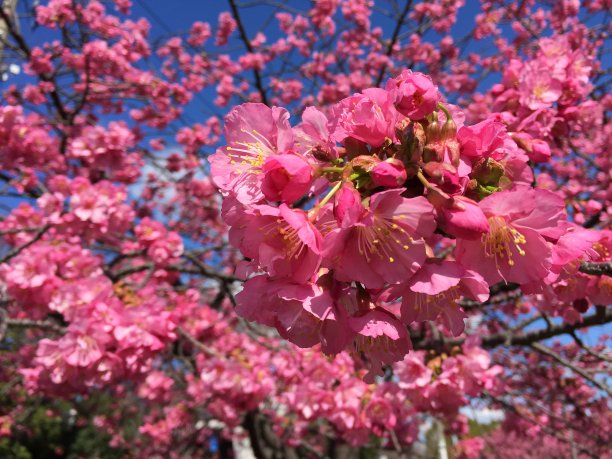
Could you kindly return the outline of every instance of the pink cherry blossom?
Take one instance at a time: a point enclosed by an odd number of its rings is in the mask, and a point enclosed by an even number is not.
[[[402,186],[408,177],[404,166],[401,161],[392,158],[379,163],[369,172],[374,186],[379,186],[392,188]]]
[[[270,108],[262,104],[252,103],[235,108],[226,116],[224,132],[229,146],[218,150],[216,154],[210,157],[212,180],[224,191],[231,192],[242,202],[246,204],[259,201],[263,198],[261,183],[263,179],[263,168],[267,158],[274,155],[288,152],[293,146],[293,134],[288,123],[289,114],[285,109],[277,108]]]
[[[437,88],[433,83],[430,77],[421,73],[408,70],[404,70],[395,78],[389,80],[386,86],[386,90],[390,92],[394,101],[394,105],[400,113],[412,119],[418,120],[433,112],[441,98],[441,96]]]
[[[541,190],[519,190],[515,191],[494,193],[479,203],[489,222],[489,232],[481,236],[481,241],[457,240],[456,260],[466,267],[474,270],[483,276],[487,282],[492,283],[500,281],[524,283],[543,281],[547,275],[552,263],[552,245],[546,238],[558,237],[559,222],[564,216],[564,208],[562,200],[555,194]]]
[[[281,201],[290,204],[302,197],[309,189],[313,181],[314,175],[314,171],[311,165],[303,158],[297,155],[286,154],[273,156],[267,158],[263,166],[264,178],[262,184],[262,192],[267,199],[273,201]]]
[[[407,323],[417,321],[436,320],[440,315],[445,326],[453,335],[457,336],[463,332],[465,315],[458,303],[459,298],[465,297],[483,302],[487,300],[489,296],[488,285],[478,273],[464,268],[456,262],[445,261],[427,263],[405,284],[400,287],[395,287],[394,291],[402,297],[401,319]]]
[[[388,139],[393,139],[395,135],[394,131],[395,123],[399,115],[393,108],[390,96],[386,91],[376,88],[370,88],[361,94],[357,94],[341,101],[332,109],[331,120],[334,131],[333,136],[338,142],[350,137],[370,144],[376,147],[380,146]]]
[[[265,205],[259,205],[254,209],[254,213],[241,228],[232,228],[231,237],[237,240],[237,244],[244,255],[252,259],[261,266],[268,269],[272,277],[278,277],[290,278],[298,282],[304,282],[308,280],[316,273],[322,260],[321,255],[322,238],[319,232],[309,221],[307,216],[303,211],[289,208],[285,204],[281,204],[278,208]]]
[[[336,229],[324,237],[325,257],[329,260],[337,279],[347,281],[355,279],[361,282],[369,288],[380,288],[386,283],[397,283],[408,277],[418,269],[425,259],[425,250],[423,238],[431,235],[435,226],[433,218],[433,208],[423,197],[408,199],[401,196],[403,189],[398,189],[377,193],[371,198],[368,210],[350,227]]]

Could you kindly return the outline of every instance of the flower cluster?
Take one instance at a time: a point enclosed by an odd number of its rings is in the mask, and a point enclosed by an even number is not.
[[[26,453],[22,446],[48,446],[49,456],[66,454],[37,422],[57,423],[64,444],[66,427],[105,436],[103,455],[155,457],[209,457],[218,446],[220,456],[248,434],[254,449],[274,457],[388,455],[443,429],[451,457],[606,456],[612,422],[606,397],[610,338],[602,334],[596,345],[582,330],[610,323],[612,246],[610,177],[611,97],[606,90],[605,54],[609,31],[602,23],[609,0],[560,0],[555,2],[434,0],[406,1],[392,14],[372,0],[317,0],[278,7],[278,2],[239,2],[230,9],[178,24],[183,33],[159,36],[162,23],[130,11],[132,0],[46,0],[21,4],[0,17],[4,53],[0,115],[0,246],[0,457]],[[505,411],[500,423],[477,436],[468,421],[472,408]],[[249,3],[270,19],[253,34]],[[460,19],[469,30],[460,38],[453,26]],[[77,449],[80,440],[70,446],[71,455],[90,455]],[[219,147],[208,168],[202,159]]]
[[[518,147],[502,123],[492,118],[471,126],[463,124],[464,116],[457,107],[441,103],[441,94],[428,76],[406,70],[386,84],[386,89],[370,88],[341,100],[325,113],[315,108],[305,109],[301,123],[292,128],[287,110],[255,103],[235,107],[225,119],[226,145],[210,158],[212,178],[224,195],[223,216],[230,229],[230,241],[249,260],[244,272],[254,273],[238,296],[238,312],[246,318],[277,328],[280,334],[298,345],[308,347],[320,343],[324,352],[333,354],[348,348],[365,357],[372,374],[380,374],[383,365],[402,360],[411,346],[406,324],[436,319],[442,328],[456,337],[463,332],[466,315],[461,306],[462,299],[486,301],[491,284],[509,281],[538,292],[555,280],[553,253],[556,243],[568,230],[563,199],[553,192],[530,188],[533,177],[526,153]],[[454,261],[437,257],[435,252],[445,250],[449,238],[455,239]]]
[[[154,286],[139,292],[140,298],[130,286],[117,285],[113,287],[100,276],[89,276],[58,288],[52,300],[53,307],[71,322],[65,332],[59,339],[43,339],[38,344],[32,366],[19,370],[25,379],[25,387],[31,391],[43,390],[50,394],[81,393],[95,387],[107,386],[124,379],[141,379],[152,369],[153,359],[170,342],[176,339],[175,329],[177,318],[167,307],[166,298],[153,296]]]

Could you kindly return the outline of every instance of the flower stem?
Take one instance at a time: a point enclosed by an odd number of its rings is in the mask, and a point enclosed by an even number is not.
[[[323,167],[319,169],[322,173],[330,172],[337,173],[341,173],[344,171],[344,167]]]
[[[340,188],[342,185],[343,181],[338,181],[334,186],[316,207],[317,210],[321,208],[326,204],[329,202],[329,201],[335,194]]]
[[[422,172],[423,171],[419,169],[417,173],[417,177],[422,184],[423,184],[426,189],[430,189],[432,186],[430,182],[426,179]]]
[[[443,111],[446,116],[447,122],[449,121],[447,120],[452,120],[452,116],[450,112],[447,107],[446,107],[441,103],[439,101],[437,105],[439,109]]]

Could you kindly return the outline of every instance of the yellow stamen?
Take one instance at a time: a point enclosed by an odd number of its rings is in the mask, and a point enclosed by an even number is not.
[[[526,253],[523,247],[526,243],[524,235],[514,228],[508,225],[506,221],[501,217],[492,217],[488,219],[490,231],[482,236],[481,240],[484,245],[486,257],[495,259],[496,268],[500,269],[500,259],[506,259],[506,263],[511,267],[515,264],[513,251],[517,251],[520,256],[525,256]]]

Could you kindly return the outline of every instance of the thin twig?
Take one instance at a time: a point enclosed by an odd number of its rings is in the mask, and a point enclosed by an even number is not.
[[[578,346],[585,350],[589,354],[599,359],[612,364],[612,358],[605,355],[597,352],[588,346],[586,346],[582,340],[578,337],[574,331],[572,331],[568,334],[570,334]]]
[[[600,263],[592,262],[583,262],[580,267],[579,271],[586,274],[595,275],[605,275],[612,276],[612,262],[598,262]]]
[[[214,278],[228,283],[237,282],[243,282],[243,279],[234,276],[221,273],[212,270],[203,263],[195,256],[189,253],[185,253],[184,256],[186,258],[194,264],[199,270],[203,274],[208,277]]]
[[[569,369],[575,373],[581,376],[586,380],[590,382],[597,387],[608,394],[608,396],[612,397],[612,390],[603,383],[597,380],[592,377],[582,369],[576,366],[562,356],[558,354],[550,349],[538,343],[533,343],[529,346],[542,354],[552,358],[562,365]]]
[[[6,263],[18,255],[23,251],[41,239],[45,232],[50,228],[50,224],[46,224],[36,232],[32,239],[25,243],[13,249],[7,253],[4,257],[0,259],[0,264]]]
[[[207,346],[203,343],[199,341],[182,327],[178,325],[177,330],[178,334],[184,338],[189,342],[195,347],[202,351],[206,354],[213,357],[224,359],[224,356]]]
[[[246,48],[249,53],[253,53],[254,51],[253,47],[248,37],[243,23],[240,16],[238,7],[235,0],[228,0],[232,11],[232,14],[237,24],[238,29],[242,40]],[[264,87],[263,88],[262,78],[260,72],[254,67],[253,72],[255,80],[255,85],[260,95],[262,103],[269,105]]]
[[[410,10],[413,2],[413,0],[407,0],[404,8],[398,19],[390,42],[385,53],[387,57],[391,57],[393,50],[398,39],[399,33]],[[387,65],[386,61],[381,69],[374,85],[376,88],[380,85],[383,79],[387,69]]]
[[[496,333],[482,337],[482,347],[489,349],[502,345],[509,346],[516,346],[527,345],[584,328],[597,325],[603,325],[612,322],[612,308],[601,307],[593,314],[583,317],[581,322],[575,323],[564,323],[556,325],[551,328],[545,328],[536,330],[523,334],[514,335],[508,338],[508,331]],[[434,340],[419,341],[413,342],[414,350],[425,350],[436,349],[439,343]],[[449,348],[456,346],[461,346],[466,339],[460,338],[451,339],[447,338],[444,345]]]
[[[60,334],[65,331],[64,327],[58,324],[48,320],[42,321],[38,320],[26,319],[19,319],[9,318],[4,321],[8,327],[17,328],[36,328],[46,330],[50,330]]]

